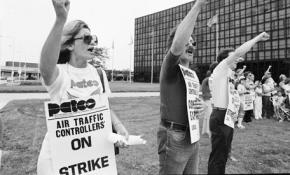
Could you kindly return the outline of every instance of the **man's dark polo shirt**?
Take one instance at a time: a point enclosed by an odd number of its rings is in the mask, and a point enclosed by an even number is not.
[[[162,64],[160,75],[160,105],[161,119],[164,119],[181,124],[188,125],[187,111],[186,94],[186,88],[184,79],[179,66],[179,56],[175,56],[169,51],[166,56]]]

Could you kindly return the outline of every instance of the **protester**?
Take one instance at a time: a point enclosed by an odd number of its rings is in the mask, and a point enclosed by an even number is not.
[[[279,120],[279,122],[283,121],[282,119],[281,121],[282,117],[280,113],[280,110],[283,105],[284,107],[284,103],[286,98],[283,96],[281,91],[277,91],[277,93],[273,94],[273,97],[272,95],[271,99],[274,109],[275,118],[278,120]]]
[[[258,42],[270,39],[267,33],[263,32],[253,39],[248,41],[235,50],[233,49],[228,49],[222,50],[219,54],[217,59],[219,63],[213,72],[212,77],[212,89],[213,111],[211,115],[210,122],[210,128],[212,135],[211,140],[212,150],[210,154],[208,165],[208,174],[224,174],[229,151],[230,149],[233,136],[233,120],[231,127],[224,124],[226,112],[229,105],[229,97],[233,96],[235,97],[236,92],[231,92],[234,91],[232,79],[234,72],[237,63],[243,61],[243,58],[240,57],[244,55]],[[236,115],[238,113],[238,109],[235,105],[235,111]]]
[[[241,129],[244,129],[245,127],[246,126],[242,125],[242,121],[243,121],[245,115],[244,104],[244,95],[248,93],[248,91],[247,91],[245,86],[246,82],[246,80],[244,76],[243,76],[239,78],[239,83],[237,87],[238,92],[240,97],[240,106],[238,116],[238,122],[237,127]]]
[[[206,0],[197,0],[192,8],[186,16],[178,26],[178,27],[171,31],[170,35],[167,41],[167,53],[162,64],[160,76],[160,104],[161,120],[157,135],[158,149],[160,169],[158,174],[198,174],[199,154],[199,142],[197,141],[192,143],[191,126],[188,113],[190,110],[188,107],[187,94],[187,88],[182,70],[186,68],[191,76],[198,80],[198,79],[194,71],[188,69],[196,48],[196,43],[191,36],[199,13],[202,7],[206,4]],[[202,101],[197,99],[191,106],[198,115],[203,111],[204,105]],[[198,96],[199,88],[196,92]],[[200,127],[195,125],[194,125],[194,127]]]
[[[270,79],[268,81],[270,82],[268,82],[270,86],[271,86],[275,87],[275,83],[276,84],[272,77],[272,75],[270,71],[271,67],[272,68],[271,64],[265,72],[263,76],[261,81],[268,78]]]
[[[92,41],[92,38],[90,30],[87,24],[80,20],[72,21],[65,25],[67,18],[70,6],[69,0],[52,0],[56,15],[56,19],[52,29],[42,49],[40,61],[40,69],[43,79],[44,85],[48,91],[51,100],[60,102],[66,100],[74,98],[85,97],[93,95],[103,94],[103,85],[108,93],[109,91],[108,82],[106,77],[104,76],[105,83],[102,85],[97,69],[86,62],[96,56],[92,51],[95,45]],[[52,164],[51,151],[49,145],[48,135],[46,133],[42,146],[38,160],[37,169],[37,174],[42,175],[50,175],[54,174]],[[119,134],[124,135],[128,140],[128,132],[116,115],[111,110],[111,116],[113,127]],[[84,81],[89,82],[96,82],[91,84],[91,86],[78,86],[79,83]],[[128,145],[121,141],[117,145],[123,147]]]
[[[254,109],[254,115],[256,120],[262,119],[262,86],[260,81],[256,81],[255,84],[256,84],[255,93]]]
[[[246,70],[246,66],[244,64],[243,69],[237,69],[235,72],[235,77],[236,83],[239,83],[239,78],[242,76],[244,76],[244,71]]]
[[[210,116],[212,111],[212,102],[211,100],[212,96],[210,92],[209,81],[210,76],[212,73],[214,69],[217,65],[219,63],[215,62],[211,64],[208,71],[207,76],[202,82],[201,89],[202,93],[202,97],[206,105],[204,112],[203,124],[202,129],[202,134],[207,134],[209,137],[210,139],[211,135],[209,125]]]
[[[290,95],[290,78],[286,78],[285,81],[284,89],[286,94],[286,95]]]
[[[256,86],[255,87],[254,80],[254,76],[250,71],[246,71],[248,72],[245,72],[245,76],[246,78],[245,83],[245,87],[252,99],[252,103],[254,102],[255,90],[254,90]],[[254,114],[253,109],[249,109],[251,110],[246,110],[245,113],[244,118],[244,122],[248,123],[252,121],[251,117],[254,117]]]
[[[273,107],[273,105],[270,99],[272,93],[275,89],[270,76],[269,75],[265,77],[261,81],[263,85],[262,86],[263,93],[262,98],[262,117],[265,118],[269,119],[273,117],[274,112]]]
[[[285,93],[284,87],[285,83],[285,80],[288,78],[283,74],[282,73],[279,77],[279,90],[281,90],[283,96],[287,95]]]

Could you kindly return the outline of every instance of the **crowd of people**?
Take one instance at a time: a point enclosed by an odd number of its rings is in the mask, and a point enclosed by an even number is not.
[[[255,80],[255,75],[250,71],[243,71],[246,69],[238,69],[235,74],[236,80],[236,87],[240,94],[241,104],[239,114],[240,121],[239,119],[237,127],[243,129],[244,127],[241,122],[251,122],[253,117],[257,120],[262,119],[276,119],[280,122],[289,119],[289,96],[290,78],[288,78],[283,74],[279,75],[280,82],[276,83],[272,78],[270,70],[271,66],[269,66],[263,77],[259,80]],[[253,104],[250,110],[243,109],[243,105],[246,100],[245,95],[250,96]],[[248,103],[252,103],[249,100]]]
[[[246,128],[245,127],[242,122],[248,123],[252,121],[252,119],[260,120],[263,119],[274,119],[282,122],[286,120],[290,120],[290,106],[289,102],[290,86],[290,78],[283,74],[279,75],[279,83],[276,83],[273,79],[270,72],[271,66],[268,67],[263,76],[260,80],[255,79],[255,75],[250,71],[246,71],[246,65],[241,69],[236,69],[234,76],[234,80],[235,88],[238,90],[241,101],[239,112],[236,123],[238,128],[242,129]],[[202,85],[202,96],[205,102],[209,101],[211,97],[210,92],[208,88],[208,81],[213,70],[218,63],[214,61],[211,65],[207,73],[207,77],[203,80]],[[204,117],[203,128],[202,133],[210,136],[209,127],[209,116]],[[246,109],[244,107],[245,103],[250,107]],[[210,112],[205,112],[208,114]]]

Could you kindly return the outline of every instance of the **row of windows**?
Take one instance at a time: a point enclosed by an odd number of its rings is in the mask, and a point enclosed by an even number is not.
[[[224,0],[227,2],[223,5],[221,5],[225,8],[222,8],[222,12],[231,12],[236,11],[242,9],[247,9],[254,6],[259,6],[257,7],[266,9],[278,10],[290,6],[290,4],[289,0],[259,0],[257,3],[257,0],[238,1],[228,0]],[[261,9],[259,13],[263,13],[265,11]]]
[[[273,1],[265,0],[267,1],[262,0],[262,3],[258,6],[254,6],[258,4],[254,0],[250,1],[249,0],[245,2],[239,2],[232,5],[228,6],[225,4],[227,6],[219,5],[224,7],[220,9],[220,13],[223,14],[228,13],[237,17],[237,18],[254,15],[267,12],[272,12],[275,10],[279,10],[279,15],[280,17],[285,15],[286,14],[287,14],[285,10],[280,10],[281,9],[285,8],[290,6],[290,1],[288,0],[271,0]],[[174,8],[153,14],[143,17],[138,18],[134,21],[136,21],[136,26],[144,24],[147,21],[153,22],[153,23],[157,24],[161,22],[162,19],[164,21],[162,22],[170,21],[173,19],[179,19],[184,17],[191,8],[193,3],[189,3],[184,5]],[[200,16],[198,16],[202,19],[205,19],[210,17],[213,16],[214,11],[206,9],[204,12],[203,10]],[[218,9],[219,4],[216,0],[208,5],[209,9],[214,9],[212,8]],[[234,2],[236,1],[231,1]],[[229,18],[232,19],[234,18]]]
[[[290,27],[284,30],[279,29],[273,30],[269,30],[265,25],[265,28],[260,26],[261,27],[252,26],[248,26],[250,27],[243,27],[239,29],[234,29],[226,31],[220,31],[219,34],[219,38],[222,39],[234,39],[239,40],[239,38],[244,38],[249,39],[255,36],[264,31],[270,31],[267,33],[269,33],[272,40],[279,39],[283,39],[286,37],[290,38]],[[205,33],[201,33],[203,34],[198,34],[198,40],[197,38],[198,43],[202,42],[203,41],[210,41],[216,38],[216,34],[214,33],[207,34]]]
[[[280,59],[285,59],[286,57],[290,52],[290,50],[282,49],[278,50],[269,50],[255,51],[251,51],[245,55],[245,60],[248,61],[261,60]],[[211,49],[212,50],[206,50],[206,55],[204,51],[199,51],[197,57],[196,55],[197,61],[195,62],[200,63],[204,63],[208,64],[213,62],[214,60],[215,62],[215,50]],[[152,62],[151,57],[145,56],[139,58],[138,61],[135,61],[134,65],[142,67],[143,66],[151,66]],[[161,66],[164,55],[159,55],[157,58],[155,55],[153,62],[154,62],[154,66]]]
[[[290,50],[283,49],[281,50],[275,50],[257,51],[252,51],[246,54],[245,57],[244,57],[246,61],[266,60],[275,59],[285,59],[286,57],[290,52]],[[215,61],[215,57],[216,58],[214,53],[210,54],[204,55],[201,55],[197,56],[197,63],[205,64],[209,64]]]
[[[290,15],[288,12],[287,14],[285,10],[279,10],[281,11],[271,13],[267,13],[258,15],[254,15],[242,16],[242,14],[250,14],[250,12],[243,11],[245,12],[243,13],[237,13],[237,12],[229,14],[230,15],[222,15],[224,14],[219,15],[219,22],[221,23],[228,22],[226,23],[233,21],[243,21],[240,23],[256,23],[273,20],[279,19],[283,19],[286,17],[290,17]]]

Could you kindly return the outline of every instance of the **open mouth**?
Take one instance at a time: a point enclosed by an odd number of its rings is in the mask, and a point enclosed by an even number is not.
[[[90,47],[87,49],[89,52],[93,52],[94,51],[94,47]]]
[[[193,49],[194,51],[193,47],[189,47],[186,49],[186,53],[191,54],[193,54]]]
[[[191,50],[187,50],[186,53],[191,54],[193,54],[193,51]]]

